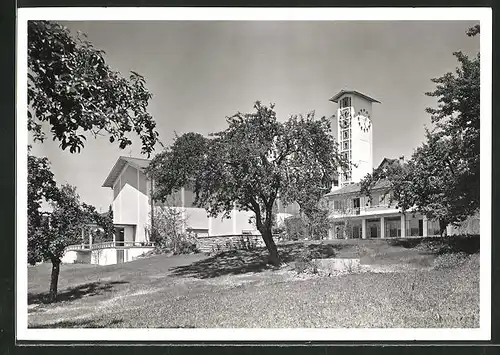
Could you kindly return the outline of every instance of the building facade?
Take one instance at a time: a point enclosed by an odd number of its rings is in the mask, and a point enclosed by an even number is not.
[[[152,200],[151,195],[154,188],[154,184],[145,173],[150,161],[146,159],[127,157],[121,156],[117,161],[105,181],[102,187],[113,188],[113,200],[112,204],[113,214],[113,221],[115,225],[115,241],[150,243],[149,229],[151,222],[151,212],[153,208],[169,207],[181,212],[182,218],[185,222],[185,229],[196,234],[199,238],[232,235],[252,235],[259,234],[255,227],[250,221],[254,213],[245,211],[231,210],[230,219],[220,217],[208,217],[205,209],[194,206],[195,195],[193,191],[188,188],[182,188],[167,198],[163,204]]]

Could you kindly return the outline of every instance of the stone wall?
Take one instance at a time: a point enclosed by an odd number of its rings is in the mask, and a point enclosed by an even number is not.
[[[213,253],[233,249],[243,249],[259,247],[265,246],[265,243],[260,235],[228,235],[224,236],[198,237],[196,244],[198,248],[201,252],[209,253]]]

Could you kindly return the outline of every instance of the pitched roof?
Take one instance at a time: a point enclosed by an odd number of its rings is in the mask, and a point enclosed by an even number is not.
[[[149,166],[151,160],[140,158],[136,158],[130,157],[120,156],[106,179],[101,187],[108,187],[113,188],[114,183],[119,176],[124,167],[128,164],[134,167],[139,170],[143,170]]]
[[[357,91],[351,90],[341,90],[341,91],[332,97],[329,101],[331,101],[337,103],[341,96],[345,95],[346,94],[352,94],[357,95],[371,102],[379,103],[381,102],[368,96]]]
[[[331,196],[335,196],[360,193],[361,189],[361,187],[360,183],[354,183],[356,184],[352,184],[344,186],[337,190],[332,191],[325,195],[325,197]],[[390,183],[388,180],[384,179],[377,182],[372,188],[374,190],[382,189],[390,187]]]

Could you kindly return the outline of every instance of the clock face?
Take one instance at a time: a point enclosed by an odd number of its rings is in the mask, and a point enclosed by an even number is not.
[[[339,124],[342,129],[349,127],[351,115],[350,114],[350,110],[342,110],[340,113],[340,115]]]
[[[358,111],[358,116],[363,116],[368,118],[369,120],[370,118],[370,116],[367,110],[366,109],[362,109]]]
[[[358,123],[360,127],[364,132],[368,132],[370,129],[371,125],[370,116],[366,110],[365,109],[361,109],[358,113]]]

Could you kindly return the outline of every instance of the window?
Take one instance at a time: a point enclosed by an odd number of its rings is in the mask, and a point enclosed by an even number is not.
[[[340,100],[340,108],[350,107],[351,105],[351,98],[349,97],[345,97]]]
[[[350,147],[349,141],[344,141],[342,146],[343,150],[348,150]]]
[[[359,208],[360,206],[360,198],[354,198],[353,201],[353,207],[355,208]]]
[[[346,140],[349,139],[349,130],[343,130],[342,133],[342,139]]]

